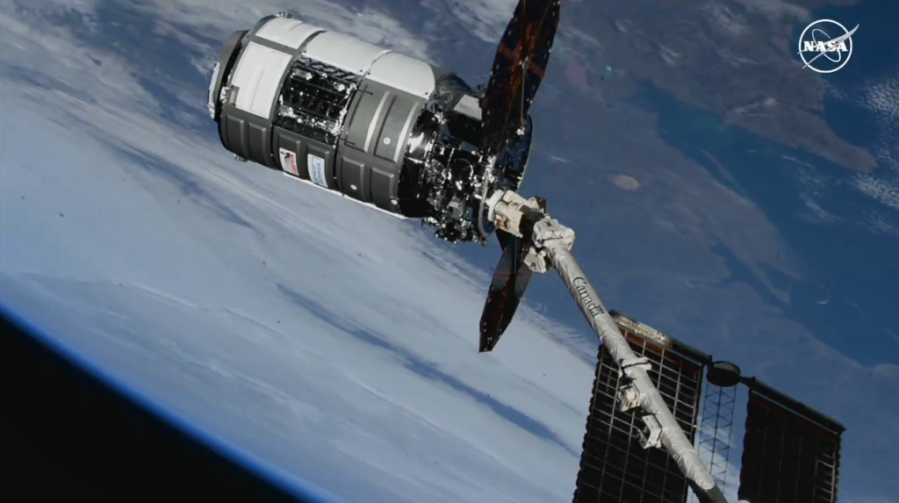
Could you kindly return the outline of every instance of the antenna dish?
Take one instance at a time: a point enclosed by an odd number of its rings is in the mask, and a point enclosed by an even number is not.
[[[722,361],[714,362],[708,367],[707,376],[708,382],[716,386],[723,387],[733,387],[740,383],[741,377],[741,372],[739,367],[733,363]]]

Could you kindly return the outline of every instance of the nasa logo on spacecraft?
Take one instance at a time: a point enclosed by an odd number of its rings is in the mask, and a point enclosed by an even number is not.
[[[833,73],[843,68],[848,62],[852,54],[854,44],[852,38],[859,26],[849,30],[839,22],[828,19],[820,19],[809,24],[800,34],[798,46],[798,53],[803,63],[803,69],[807,68],[817,73]],[[829,31],[824,30],[829,27]]]

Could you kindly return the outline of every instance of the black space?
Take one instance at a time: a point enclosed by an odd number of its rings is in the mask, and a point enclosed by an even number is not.
[[[1,501],[74,501],[78,496],[90,501],[303,501],[216,452],[142,407],[62,356],[0,311],[0,434],[1,475]]]

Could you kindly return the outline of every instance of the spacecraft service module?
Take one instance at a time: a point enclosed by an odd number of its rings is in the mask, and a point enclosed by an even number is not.
[[[530,151],[531,122],[527,120],[522,134],[514,136],[499,158],[482,149],[482,113],[479,93],[454,74],[430,64],[281,14],[261,20],[252,30],[236,32],[226,44],[209,89],[208,112],[217,121],[223,146],[241,158],[283,171],[288,176],[402,218],[420,218],[437,229],[437,236],[452,242],[467,241],[484,243],[493,230],[486,218],[486,197],[501,189],[517,189]]]
[[[486,245],[494,232],[504,252],[493,278],[482,318],[480,351],[491,351],[508,326],[529,283],[532,270],[525,265],[529,250],[520,237],[497,228],[493,210],[505,191],[517,191],[524,178],[531,148],[533,122],[528,112],[545,73],[559,18],[559,0],[519,3],[499,45],[488,85],[472,88],[457,75],[420,60],[306,23],[286,12],[261,19],[251,30],[235,32],[225,45],[210,81],[207,106],[225,148],[242,160],[251,161],[282,172],[293,179],[400,218],[416,218],[435,228],[437,237],[452,242],[475,242]]]

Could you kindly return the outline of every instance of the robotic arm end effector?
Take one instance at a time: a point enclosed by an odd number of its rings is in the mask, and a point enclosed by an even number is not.
[[[532,270],[537,273],[545,273],[552,268],[551,252],[560,248],[570,251],[574,244],[575,232],[546,213],[546,201],[537,197],[527,199],[512,191],[502,191],[495,194],[489,199],[488,218],[495,224],[497,229],[524,239],[530,246],[524,262]]]

